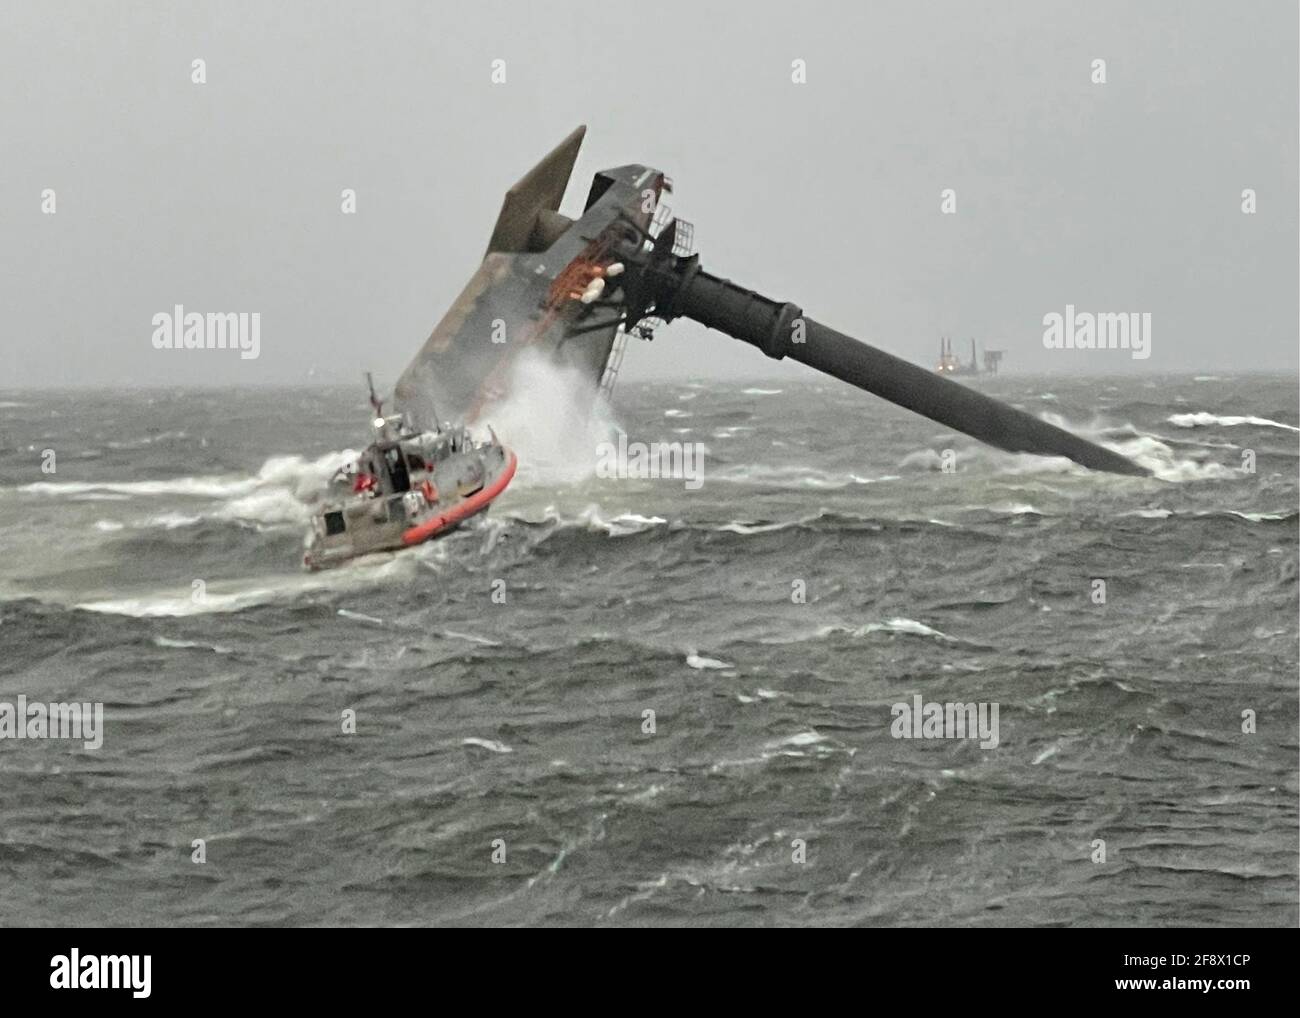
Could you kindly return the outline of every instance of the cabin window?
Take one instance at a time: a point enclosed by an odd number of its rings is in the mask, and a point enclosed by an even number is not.
[[[394,492],[404,492],[411,489],[407,462],[399,446],[393,446],[384,451],[384,457],[391,488]]]
[[[332,536],[344,533],[346,529],[346,525],[342,511],[334,511],[326,513],[324,517],[325,525],[325,529],[327,536]]]

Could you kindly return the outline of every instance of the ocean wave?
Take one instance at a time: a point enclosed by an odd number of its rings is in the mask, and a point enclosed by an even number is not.
[[[493,753],[502,754],[508,754],[514,752],[511,747],[499,741],[487,739],[479,737],[466,737],[461,740],[462,746],[481,748]]]
[[[263,526],[290,524],[308,525],[312,515],[312,506],[297,494],[284,488],[267,488],[227,502],[213,514],[217,519]]]
[[[189,587],[183,592],[157,592],[128,597],[83,602],[73,605],[76,609],[90,612],[139,618],[174,618],[212,614],[227,614],[269,604],[294,601],[304,596],[332,592],[344,592],[410,580],[419,566],[419,557],[415,555],[400,556],[377,554],[348,562],[326,572],[295,574],[256,581],[225,581],[221,585],[209,584],[198,597]],[[241,582],[248,585],[234,586]]]
[[[482,646],[493,647],[499,647],[504,646],[502,642],[473,634],[469,634],[451,630],[442,630],[436,634],[443,638],[459,640]]]
[[[956,638],[919,621],[904,617],[894,617],[881,622],[870,622],[858,627],[837,623],[822,625],[813,630],[762,638],[758,643],[770,645],[783,645],[825,640],[839,635],[857,639],[879,633],[922,637],[953,643],[961,642]]]
[[[899,463],[900,468],[918,468],[935,473],[944,473],[956,468],[966,471],[974,465],[979,464],[999,474],[1022,476],[1040,474],[1075,474],[1081,476],[1096,475],[1065,457],[1043,456],[1025,453],[1011,453],[981,444],[941,450],[930,448],[912,451],[903,456]]]
[[[686,656],[685,663],[690,667],[697,670],[728,670],[736,667],[730,663],[717,659],[702,656],[692,649]]]
[[[367,614],[346,609],[339,609],[335,612],[339,617],[362,622],[373,625],[384,626],[385,623],[383,619]]]
[[[953,641],[954,638],[921,622],[907,618],[892,618],[882,623],[870,623],[855,631],[853,635],[858,636],[877,632],[894,633],[935,638],[946,641]]]
[[[1243,470],[1226,466],[1215,462],[1181,456],[1166,443],[1151,435],[1141,435],[1130,440],[1117,443],[1117,451],[1149,470],[1157,480],[1175,483],[1215,480],[1238,479],[1245,475]]]
[[[177,430],[142,436],[132,439],[110,441],[106,443],[107,448],[119,451],[126,451],[144,448],[159,443],[174,440],[180,441],[189,438],[188,434],[182,430]]]
[[[202,521],[203,517],[199,515],[194,515],[175,512],[168,512],[149,517],[133,525],[142,529],[159,528],[167,530],[173,530],[194,525]]]
[[[783,694],[776,691],[759,688],[755,690],[755,695],[751,696],[744,694],[737,694],[737,702],[746,705],[776,699]]]
[[[207,594],[200,600],[193,600],[189,594],[157,595],[86,602],[75,605],[78,609],[98,613],[143,618],[175,618],[201,614],[234,612],[302,592],[298,589],[290,590],[281,585],[232,592]]]
[[[774,756],[806,757],[810,755],[821,756],[836,752],[843,747],[813,728],[795,733],[780,739],[767,742],[763,748],[763,757],[769,759]],[[853,751],[849,750],[849,755],[853,755]]]
[[[1130,422],[1118,423],[1096,420],[1084,427],[1075,426],[1062,416],[1045,412],[1041,418],[1048,423],[1072,431],[1145,467],[1159,480],[1175,483],[1240,478],[1243,472],[1239,469],[1200,459],[1179,455],[1167,440],[1144,431]],[[1055,457],[1019,457],[1021,462],[1015,472],[1022,470],[1095,474],[1066,459]],[[1177,419],[1209,418],[1213,415],[1175,415],[1168,418],[1170,422],[1177,423]],[[1258,418],[1214,418],[1214,420],[1263,420]],[[981,446],[979,454],[988,454]]]
[[[168,530],[192,526],[209,519],[250,525],[258,528],[305,524],[311,519],[311,503],[325,492],[330,478],[340,465],[356,457],[356,451],[347,450],[309,459],[298,456],[275,456],[266,460],[255,475],[207,475],[140,481],[109,481],[35,482],[15,489],[22,494],[82,501],[129,502],[148,499],[156,502],[170,498],[217,503],[200,511],[169,508],[129,524],[119,520],[100,520],[95,528],[107,532],[129,526],[133,529],[159,528]]]
[[[172,495],[212,499],[228,497],[253,490],[257,483],[252,478],[236,475],[224,476],[186,477],[165,480],[135,481],[37,482],[21,486],[17,490],[26,494],[60,497],[71,495],[95,495],[107,493],[126,497],[154,497]]]
[[[155,646],[165,649],[196,649],[224,655],[234,653],[231,649],[218,645],[186,640],[173,639],[163,636],[154,636],[151,641]]]
[[[987,511],[1003,515],[1023,515],[1044,516],[1043,512],[1031,504],[1025,503],[1004,502],[989,506]],[[968,509],[978,509],[982,507],[972,506]]]
[[[552,534],[582,532],[622,539],[655,531],[698,534],[729,534],[745,538],[794,530],[807,530],[823,533],[875,533],[896,528],[912,529],[931,526],[958,529],[962,525],[942,520],[917,517],[897,517],[870,516],[818,508],[816,512],[786,520],[758,520],[739,518],[720,523],[649,516],[627,512],[605,519],[600,508],[594,505],[582,510],[576,517],[564,516],[549,505],[540,518],[531,518],[519,512],[505,513],[486,521],[485,525],[491,528],[507,527],[512,524],[535,530],[545,530]],[[1010,514],[1042,514],[1031,505],[1005,503],[998,507],[970,506],[972,510]]]
[[[1269,513],[1259,512],[1248,512],[1229,509],[1228,513],[1250,522],[1296,522],[1300,517],[1300,512],[1294,510],[1282,512]]]
[[[532,518],[519,511],[505,511],[485,521],[485,525],[490,528],[498,528],[513,523],[532,529],[544,529],[550,531],[583,531],[617,538],[630,536],[670,525],[668,520],[658,516],[646,516],[632,512],[624,512],[608,518],[603,517],[600,506],[590,505],[579,512],[576,517],[565,517],[552,505],[547,505],[540,518]]]
[[[865,476],[852,473],[834,473],[815,468],[795,465],[774,466],[765,464],[742,464],[727,467],[720,471],[710,471],[707,478],[709,482],[718,481],[731,484],[745,484],[768,487],[837,489],[901,480],[901,475],[889,474],[876,477]]]
[[[1175,426],[1185,428],[1223,426],[1228,427],[1245,425],[1276,428],[1300,433],[1300,427],[1252,415],[1218,415],[1202,411],[1200,412],[1169,415],[1167,421]]]
[[[750,536],[758,534],[778,532],[798,526],[801,521],[784,521],[764,523],[752,523],[737,521],[732,521],[713,528],[708,528],[719,532],[736,534],[742,536]]]
[[[106,480],[59,482],[42,481],[20,486],[15,490],[25,494],[57,497],[106,494],[137,498],[156,498],[162,496],[175,496],[211,499],[236,499],[269,489],[281,489],[303,499],[323,491],[334,471],[358,454],[353,449],[326,454],[313,460],[295,455],[274,456],[266,460],[255,475],[237,474],[207,475],[136,481],[112,481]]]
[[[1230,509],[1226,510],[1209,510],[1190,512],[1178,512],[1163,508],[1149,508],[1121,512],[1120,517],[1133,517],[1146,519],[1175,520],[1238,519],[1253,523],[1294,523],[1300,519],[1300,510],[1283,510],[1272,512],[1251,511]]]

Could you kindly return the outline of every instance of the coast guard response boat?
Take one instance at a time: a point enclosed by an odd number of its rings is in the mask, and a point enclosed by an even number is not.
[[[493,432],[491,442],[476,442],[467,427],[440,425],[431,431],[412,428],[402,413],[385,415],[371,383],[370,400],[374,413],[374,441],[352,462],[336,472],[321,505],[315,510],[303,564],[314,571],[358,556],[412,546],[447,533],[487,509],[509,484],[517,467],[516,455],[498,442]]]

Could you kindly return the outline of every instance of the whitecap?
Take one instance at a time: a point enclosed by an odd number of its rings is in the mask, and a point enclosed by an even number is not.
[[[685,663],[690,667],[699,670],[716,670],[731,669],[735,665],[716,659],[702,656],[691,650],[687,655]]]
[[[292,454],[269,457],[255,475],[219,474],[136,481],[37,482],[21,486],[16,490],[28,494],[61,497],[69,496],[96,497],[114,496],[126,498],[172,496],[228,500],[241,498],[266,489],[279,489],[298,498],[305,498],[324,490],[331,475],[343,464],[357,455],[354,450],[326,454],[312,461]]]
[[[86,611],[143,618],[176,617],[215,613],[229,613],[280,600],[291,599],[316,590],[347,590],[366,587],[411,575],[419,563],[411,557],[373,555],[346,563],[326,572],[293,576],[267,585],[221,593],[207,587],[202,597],[194,597],[188,588],[182,593],[160,594],[78,603],[74,607]]]
[[[190,526],[201,521],[202,517],[198,515],[193,515],[176,512],[168,512],[147,518],[141,523],[132,525],[138,528],[146,528],[155,527],[170,530]]]
[[[385,624],[383,619],[366,614],[345,609],[337,609],[337,615],[344,618],[382,626]]]
[[[883,623],[870,623],[858,630],[856,635],[863,635],[874,632],[889,632],[932,637],[950,641],[954,638],[916,620],[900,617],[891,619]]]
[[[580,521],[588,530],[602,531],[612,537],[622,537],[641,533],[667,524],[667,519],[657,516],[646,516],[631,512],[625,512],[607,521],[601,518],[598,509],[590,506],[580,514]]]
[[[468,737],[463,739],[461,744],[464,746],[473,746],[485,749],[491,752],[501,754],[510,753],[514,750],[507,745],[498,741],[474,737]]]
[[[747,536],[764,533],[780,531],[798,524],[787,522],[780,522],[761,524],[732,521],[726,524],[713,528],[718,532],[724,532]]]
[[[786,737],[774,745],[800,747],[820,744],[827,741],[827,737],[813,730],[809,730]]]
[[[446,630],[439,634],[446,638],[461,640],[487,646],[502,646],[500,642],[472,634],[468,634],[450,630]]]
[[[196,649],[208,651],[220,654],[229,654],[234,651],[221,646],[192,641],[172,639],[164,636],[156,636],[151,640],[156,647],[171,649]]]
[[[1243,475],[1241,470],[1228,467],[1222,464],[1178,457],[1170,446],[1150,435],[1143,435],[1117,444],[1117,451],[1149,470],[1157,479],[1168,482],[1237,479]]]
[[[989,511],[1001,514],[1010,515],[1030,515],[1043,516],[1044,514],[1032,505],[1027,503],[1017,503],[1007,502],[997,504],[989,507]]]
[[[1201,412],[1171,415],[1167,420],[1176,426],[1185,428],[1217,426],[1234,426],[1247,425],[1278,428],[1300,433],[1300,427],[1256,416],[1218,415],[1202,411]]]

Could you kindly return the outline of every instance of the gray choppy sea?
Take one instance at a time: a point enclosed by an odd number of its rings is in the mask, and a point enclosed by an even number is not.
[[[633,440],[706,442],[704,482],[604,479],[526,456],[520,475],[482,523],[435,544],[314,575],[300,571],[305,502],[344,451],[365,441],[364,395],[359,389],[0,393],[0,700],[103,701],[104,744],[0,740],[0,921],[4,924],[448,924],[1297,925],[1297,381],[1277,376],[1073,380],[1005,376],[973,384],[1131,453],[1158,472],[1151,480],[1095,475],[1062,463],[998,453],[837,383],[655,383],[621,387],[614,414]],[[891,738],[891,704],[924,700],[998,703],[1000,744]],[[44,449],[56,450],[56,473],[41,473]],[[356,711],[356,735],[340,731],[346,709]],[[1093,580],[1106,580],[1106,604],[1092,601]],[[1257,732],[1242,733],[1242,711],[1255,711]]]

